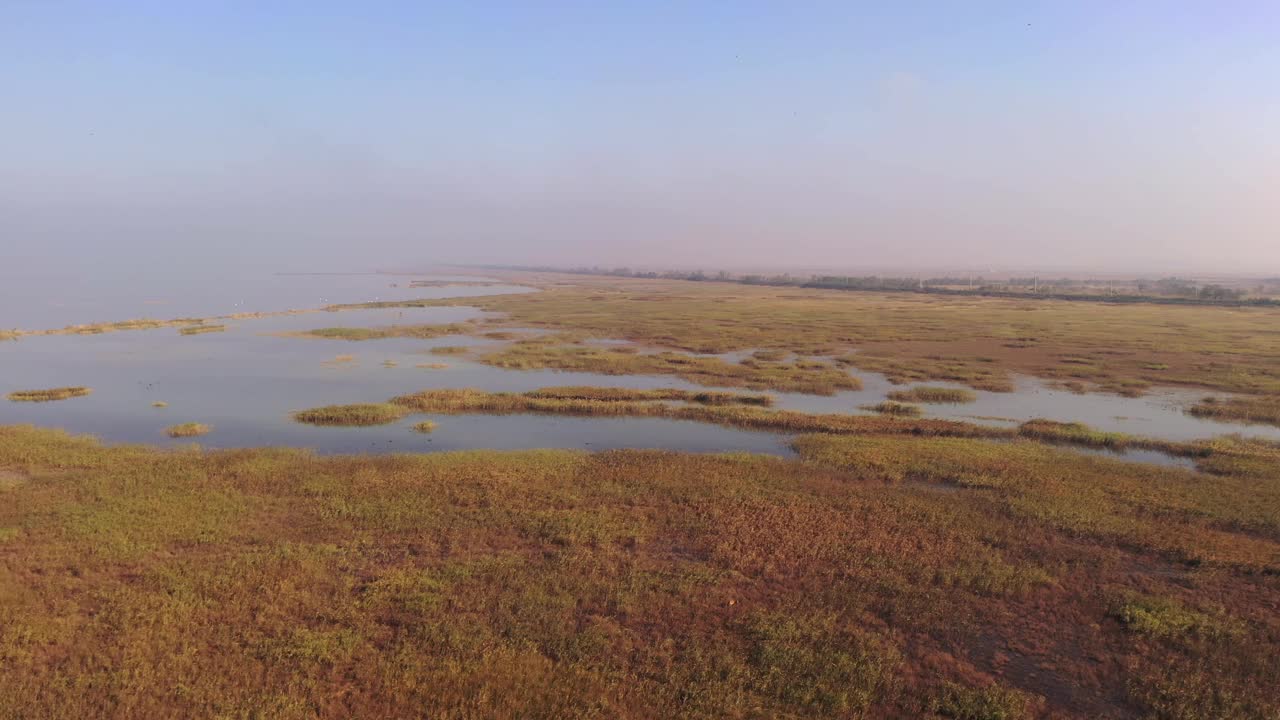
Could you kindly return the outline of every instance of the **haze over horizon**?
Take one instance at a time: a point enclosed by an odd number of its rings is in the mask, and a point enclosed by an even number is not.
[[[19,2],[0,3],[0,231],[8,267],[89,272],[166,263],[254,263],[275,269],[366,269],[446,263],[740,267],[989,267],[1280,275],[1280,5],[1273,3],[984,3],[980,7],[923,3],[877,8],[847,2],[650,4],[632,7],[495,2],[453,8],[432,3],[293,3]]]

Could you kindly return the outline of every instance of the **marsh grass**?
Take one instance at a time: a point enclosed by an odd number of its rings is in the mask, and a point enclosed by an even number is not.
[[[1218,398],[1210,396],[1190,407],[1187,412],[1193,416],[1229,422],[1262,423],[1280,426],[1280,396]]]
[[[502,349],[481,355],[480,362],[506,369],[552,369],[616,375],[671,375],[700,385],[830,395],[840,390],[855,390],[861,387],[860,381],[841,368],[822,361],[799,361],[792,363],[775,363],[749,359],[741,363],[730,363],[715,357],[703,357],[674,352],[639,353],[633,348],[598,347],[564,342],[564,338],[542,337],[517,342]]]
[[[543,388],[525,394],[526,397],[545,399],[584,400],[595,400],[611,402],[633,402],[666,400],[693,403],[703,405],[745,405],[767,407],[773,404],[774,400],[770,395],[707,391],[692,391],[670,388],[651,389],[643,390],[639,389],[583,386],[566,386]]]
[[[438,426],[436,422],[427,420],[413,424],[412,429],[417,432],[424,434],[428,434],[434,431]]]
[[[209,425],[195,422],[189,422],[171,426],[165,429],[165,434],[172,438],[181,438],[201,436],[205,435],[211,432],[213,428]]]
[[[884,373],[897,384],[946,380],[982,390],[1013,391],[1012,372],[1049,380],[1078,381],[1089,389],[1132,396],[1144,394],[1153,382],[1259,395],[1280,395],[1280,337],[1271,332],[1280,314],[1275,308],[1185,307],[1141,304],[1119,305],[995,298],[948,298],[793,288],[776,288],[704,282],[551,276],[531,279],[543,289],[540,293],[429,301],[420,304],[477,306],[486,311],[507,313],[511,325],[626,339],[640,344],[706,354],[764,348],[768,351],[837,350],[843,362],[861,369]]]
[[[414,412],[456,414],[542,414],[576,416],[648,417],[701,422],[745,429],[790,433],[901,434],[970,437],[1013,437],[1012,431],[946,420],[909,420],[896,418],[833,414],[813,414],[769,409],[730,398],[716,397],[708,404],[700,404],[696,398],[703,393],[670,390],[648,391],[605,388],[552,388],[524,393],[491,392],[475,389],[452,389],[432,390],[391,398],[390,403]],[[689,404],[674,405],[655,401],[650,392],[668,394],[669,399],[684,398]],[[747,396],[747,400],[754,404],[756,396]]]
[[[33,390],[15,391],[10,393],[6,396],[10,401],[19,402],[43,402],[58,401],[78,397],[87,396],[93,392],[91,388],[80,386],[67,387]]]
[[[885,415],[908,417],[920,417],[923,413],[922,408],[917,405],[908,404],[892,401],[885,401],[879,403],[861,406],[865,410],[879,413]]]
[[[181,335],[193,335],[210,333],[223,332],[227,329],[227,325],[209,324],[201,324],[178,328]]]
[[[114,445],[29,427],[0,427],[0,476],[12,478],[0,503],[0,717],[473,717],[526,718],[779,717],[916,718],[1117,717],[1270,719],[1279,711],[1278,527],[1273,464],[1248,477],[1202,475],[1084,456],[1036,443],[917,437],[805,436],[798,459],[644,451],[487,451],[391,456],[321,456],[297,449],[158,450]],[[1106,601],[1129,593],[1168,633],[1142,631]],[[1229,442],[1223,448],[1251,462],[1273,463],[1268,446]],[[1154,605],[1148,598],[1177,600],[1173,611]],[[1228,635],[1196,629],[1222,622]]]
[[[1184,638],[1192,635],[1225,639],[1240,635],[1242,627],[1219,610],[1204,612],[1190,608],[1174,598],[1149,595],[1130,591],[1113,594],[1109,601],[1108,614],[1133,632],[1163,638]]]
[[[1029,720],[1037,716],[1045,704],[1045,698],[996,683],[975,687],[953,682],[946,682],[933,702],[931,710],[944,716],[958,720]]]
[[[408,413],[402,406],[386,403],[365,403],[363,404],[335,405],[327,406],[295,412],[292,418],[301,423],[324,426],[367,426],[389,424],[399,420]]]
[[[285,334],[290,336],[353,341],[362,341],[392,338],[407,338],[430,339],[451,335],[468,333],[476,330],[474,325],[459,323],[446,324],[400,325],[367,328],[359,327],[329,327]]]
[[[150,404],[154,408],[164,408],[168,407],[168,403],[164,401],[155,401]]]
[[[970,403],[976,401],[977,397],[972,391],[956,388],[925,386],[919,386],[908,389],[891,391],[887,396],[889,400],[907,403],[953,404]]]
[[[469,350],[469,348],[465,346],[440,346],[428,349],[431,354],[442,355],[459,355],[466,354]]]
[[[415,365],[415,367],[423,369],[447,369],[449,366],[449,364],[436,362],[437,363],[424,363]]]

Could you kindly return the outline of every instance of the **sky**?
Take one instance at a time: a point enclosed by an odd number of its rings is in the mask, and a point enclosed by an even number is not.
[[[0,265],[84,270],[168,263],[216,267],[243,263],[294,270],[393,268],[458,263],[688,267],[942,267],[1234,272],[1280,275],[1280,2],[857,2],[700,1],[694,2],[264,2],[0,0]]]

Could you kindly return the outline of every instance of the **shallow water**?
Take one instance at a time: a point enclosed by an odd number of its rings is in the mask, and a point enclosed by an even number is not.
[[[114,274],[71,276],[28,274],[10,266],[0,276],[0,328],[31,330],[62,328],[70,325],[120,321],[143,318],[164,320],[185,317],[208,317],[246,312],[270,312],[294,309],[314,309],[328,305],[383,300],[477,296],[530,290],[511,286],[466,286],[410,288],[410,280],[476,281],[484,278],[443,275],[417,275],[409,276],[368,273],[328,274],[279,274],[263,271],[141,273],[133,277]]]
[[[1011,427],[1028,420],[1042,418],[1063,422],[1080,422],[1100,430],[1175,441],[1193,440],[1234,433],[1280,440],[1280,427],[1226,423],[1187,415],[1183,410],[1205,395],[1205,391],[1174,388],[1154,388],[1150,394],[1137,398],[1092,393],[1080,394],[1052,388],[1035,377],[1015,377],[1017,391],[1009,393],[975,391],[976,402],[961,404],[921,404],[925,417],[951,419],[994,426]],[[861,413],[859,406],[881,402],[889,391],[909,388],[913,385],[892,386],[882,375],[854,370],[863,383],[863,390],[841,392],[831,396],[819,396],[777,393],[777,407],[813,413]],[[961,385],[941,382],[925,382],[918,385],[965,388]]]
[[[575,418],[544,416],[413,416],[393,425],[364,428],[320,428],[293,423],[290,412],[320,405],[382,401],[399,394],[434,388],[476,387],[491,391],[525,391],[553,385],[706,389],[672,377],[614,376],[548,370],[518,371],[496,369],[459,356],[429,354],[431,347],[496,345],[498,340],[453,336],[425,340],[398,338],[363,342],[285,337],[278,333],[328,326],[375,326],[402,323],[449,323],[484,317],[473,307],[440,307],[309,313],[228,322],[228,331],[182,337],[175,328],[88,335],[33,337],[0,344],[0,395],[17,390],[85,384],[95,390],[89,397],[49,403],[0,402],[0,424],[29,423],[97,435],[108,441],[174,445],[192,442],[166,438],[164,427],[190,421],[214,425],[214,432],[197,440],[210,447],[285,445],[311,447],[323,452],[440,450],[466,448],[659,448],[693,451],[746,451],[788,455],[790,436],[655,418]],[[1180,408],[1203,393],[1171,390],[1136,399],[1105,395],[1079,395],[1051,389],[1033,378],[1019,378],[1017,393],[979,393],[975,404],[923,406],[927,416],[1006,426],[1037,417],[1083,422],[1097,428],[1171,440],[1187,440],[1234,432],[1280,439],[1280,428],[1232,425],[1186,416]],[[881,375],[856,371],[865,389],[826,397],[774,392],[779,408],[821,413],[861,413],[859,406],[879,402],[894,387]],[[409,297],[443,297],[522,291],[512,287],[406,288]],[[1131,451],[1110,457],[1190,467],[1190,462],[1150,451]],[[409,426],[425,417],[436,420],[440,427],[430,435],[416,434]],[[416,365],[446,362],[447,369],[424,369]],[[338,355],[351,355],[352,361],[335,362]],[[155,400],[170,404],[165,408],[150,407]]]
[[[484,317],[475,309],[446,307],[347,311],[283,316],[229,322],[226,332],[182,336],[173,328],[101,334],[35,337],[0,343],[0,395],[19,389],[82,385],[94,388],[88,397],[48,403],[17,403],[0,400],[0,424],[28,423],[93,434],[111,442],[138,442],[168,446],[187,444],[193,439],[170,439],[162,433],[165,426],[192,421],[214,425],[213,433],[194,440],[208,447],[293,445],[330,453],[441,450],[468,448],[657,448],[691,451],[748,451],[785,455],[790,453],[786,436],[655,418],[571,418],[547,416],[412,416],[397,424],[362,428],[324,428],[294,423],[290,412],[320,405],[383,401],[395,395],[431,388],[481,387],[490,390],[528,390],[555,384],[603,384],[634,387],[696,386],[654,377],[598,377],[590,374],[503,371],[454,356],[429,354],[429,348],[450,345],[485,346],[501,342],[477,337],[448,336],[427,340],[397,338],[363,342],[287,337],[276,334],[327,326],[376,326],[403,323],[449,323]],[[439,428],[428,436],[412,431],[409,426],[424,418],[437,420]],[[447,369],[424,369],[416,365],[446,362]],[[165,408],[151,407],[155,400],[169,403]],[[340,354],[353,356],[351,361],[335,361]]]

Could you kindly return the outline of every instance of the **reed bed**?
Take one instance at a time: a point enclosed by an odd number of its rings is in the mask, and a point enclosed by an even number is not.
[[[612,402],[633,401],[676,401],[708,405],[748,405],[766,407],[773,405],[774,398],[768,395],[709,391],[691,391],[671,388],[645,389],[617,388],[586,386],[546,387],[525,394],[529,397],[549,399],[584,400],[599,400]]]
[[[649,400],[605,400],[586,397],[557,397],[553,388],[547,397],[540,391],[525,393],[497,393],[474,389],[443,389],[425,391],[391,399],[390,403],[416,412],[451,414],[544,414],[582,416],[648,417],[701,422],[745,429],[790,433],[861,433],[967,437],[1013,437],[1012,431],[947,420],[903,420],[894,418],[831,414],[812,414],[790,411],[769,410],[758,406],[728,405],[675,405]],[[590,395],[583,392],[570,392],[569,395]]]
[[[459,355],[466,354],[469,350],[469,348],[465,346],[441,346],[430,348],[429,352],[432,354],[441,355]]]
[[[407,410],[401,405],[386,403],[364,403],[360,404],[334,405],[321,407],[295,412],[292,417],[298,422],[322,426],[368,426],[388,424],[398,421],[407,414]]]
[[[223,332],[227,329],[227,325],[213,324],[215,325],[200,324],[179,328],[179,333],[185,336],[202,334]]]
[[[1207,397],[1187,410],[1189,414],[1198,417],[1230,422],[1255,423],[1268,424],[1280,426],[1280,396],[1240,396],[1228,398]]]
[[[552,336],[516,342],[499,350],[482,355],[480,362],[504,369],[553,369],[615,375],[671,375],[696,384],[717,387],[743,387],[753,390],[771,390],[831,396],[836,391],[861,389],[861,381],[842,368],[825,362],[808,360],[791,363],[773,363],[750,359],[741,363],[730,363],[716,357],[703,357],[675,352],[639,353],[633,347],[605,348],[560,341]]]
[[[18,402],[46,402],[57,401],[86,396],[92,393],[92,389],[83,386],[64,387],[45,389],[15,391],[8,394],[7,398],[11,401]]]
[[[1108,305],[1062,301],[1036,301],[1033,313],[1027,301],[1001,298],[964,299],[793,288],[771,288],[715,283],[574,276],[541,281],[541,293],[440,300],[428,304],[477,306],[486,311],[507,313],[510,325],[627,339],[636,343],[700,353],[719,353],[760,348],[780,351],[837,350],[847,365],[882,373],[898,384],[945,381],[996,392],[1014,391],[1013,373],[1028,374],[1047,380],[1080,381],[1088,390],[1140,396],[1153,384],[1189,386],[1254,395],[1280,395],[1280,337],[1271,331],[1280,315],[1275,308],[1184,307],[1146,304]],[[1088,364],[1060,362],[1065,355]]]
[[[205,435],[211,432],[213,428],[209,425],[195,422],[189,422],[171,426],[165,429],[165,434],[172,438],[181,438],[201,436]]]
[[[917,405],[903,403],[890,400],[874,404],[861,406],[865,410],[876,412],[885,415],[908,417],[920,417],[923,413],[923,409]]]
[[[459,323],[445,324],[397,325],[379,327],[327,327],[286,334],[292,336],[353,341],[362,341],[392,338],[407,338],[430,339],[452,335],[465,334],[476,329],[474,325]]]
[[[907,389],[891,391],[887,396],[889,400],[907,403],[950,404],[959,404],[975,402],[977,398],[975,393],[967,389],[927,386],[919,386]]]

